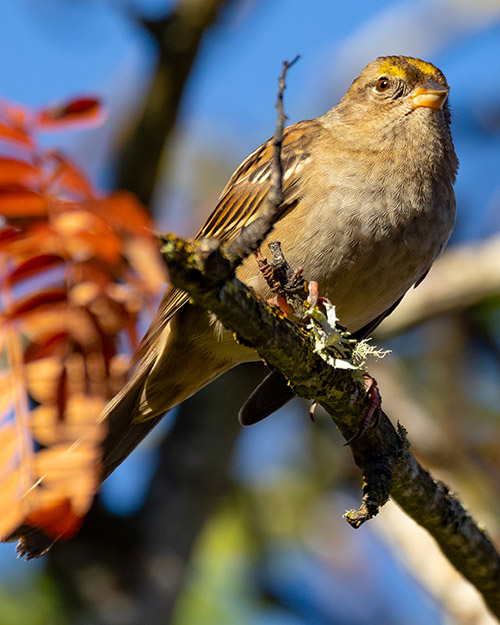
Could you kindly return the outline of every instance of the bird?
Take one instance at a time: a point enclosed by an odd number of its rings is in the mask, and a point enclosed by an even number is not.
[[[406,292],[423,280],[435,259],[441,254],[454,227],[456,207],[453,187],[458,166],[450,129],[449,86],[443,73],[435,65],[417,58],[397,55],[380,57],[368,64],[354,81],[341,101],[320,117],[295,123],[285,128],[282,147],[283,197],[272,231],[262,246],[277,239],[290,266],[303,268],[304,276],[319,283],[322,295],[331,300],[342,325],[357,338],[367,336],[398,304]],[[135,368],[124,388],[108,403],[100,418],[109,427],[103,450],[103,479],[117,467],[168,411],[231,368],[243,362],[259,360],[257,352],[238,343],[212,314],[189,302],[189,294],[169,284],[165,292],[156,315],[137,351]],[[261,212],[271,185],[272,138],[252,152],[236,170],[222,192],[215,209],[196,236],[230,241]],[[280,372],[272,371],[247,401],[239,416],[243,423],[257,422],[293,396]],[[253,255],[241,264],[236,276],[265,298],[272,296]]]

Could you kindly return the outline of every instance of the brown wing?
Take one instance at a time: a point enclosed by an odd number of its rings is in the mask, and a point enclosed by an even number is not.
[[[248,156],[233,174],[222,193],[215,209],[195,238],[212,237],[225,241],[231,240],[247,225],[256,218],[263,204],[270,187],[271,167],[273,148],[271,138]],[[315,132],[315,126],[321,127],[316,120],[299,122],[285,129],[282,150],[283,188],[284,199],[277,218],[281,218],[299,202],[300,198],[299,184],[300,172],[304,164],[310,157],[310,150]],[[172,317],[190,298],[185,292],[170,285],[165,292],[156,316],[138,349],[135,360],[141,359],[156,343],[164,327]]]
[[[270,187],[271,167],[273,152],[272,138],[251,154],[238,168],[232,176],[222,193],[214,211],[195,238],[214,237],[224,241],[231,240],[245,226],[252,222],[259,213]],[[277,218],[279,219],[298,203],[300,199],[299,183],[300,178],[299,173],[304,164],[310,157],[310,150],[315,132],[314,126],[320,127],[320,123],[314,120],[297,123],[285,129],[282,150],[283,188],[284,199]]]

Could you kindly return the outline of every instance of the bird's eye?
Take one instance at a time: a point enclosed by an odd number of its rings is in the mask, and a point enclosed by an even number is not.
[[[390,86],[390,82],[388,78],[383,76],[378,79],[376,86],[376,90],[379,92],[382,92],[387,90]]]

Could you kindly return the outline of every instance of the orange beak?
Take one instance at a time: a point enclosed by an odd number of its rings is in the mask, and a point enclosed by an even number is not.
[[[445,102],[448,95],[448,89],[431,80],[427,80],[427,81],[413,90],[410,95],[414,108],[422,107],[426,107],[438,110],[441,109]]]

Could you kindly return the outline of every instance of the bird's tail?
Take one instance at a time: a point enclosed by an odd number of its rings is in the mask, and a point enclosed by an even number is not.
[[[183,359],[177,358],[175,353],[159,359],[156,351],[150,352],[138,365],[131,378],[121,391],[110,401],[101,414],[100,420],[108,429],[103,443],[102,474],[103,481],[124,460],[170,409],[182,402],[236,363],[223,363],[209,362],[193,349],[187,349]]]
[[[107,405],[101,415],[101,420],[108,429],[103,445],[103,480],[109,475],[131,452],[161,419],[166,412],[192,395],[230,368],[242,361],[252,359],[253,353],[237,345],[229,334],[226,340],[215,340],[213,329],[207,316],[201,315],[193,306],[177,313],[154,341],[148,340],[136,368],[127,384]]]
[[[135,420],[137,409],[146,379],[150,368],[140,367],[120,392],[109,402],[100,416],[100,420],[107,428],[107,433],[103,445],[102,470],[102,480],[106,479],[109,475],[133,450],[160,420],[163,414],[145,421],[139,421]]]

